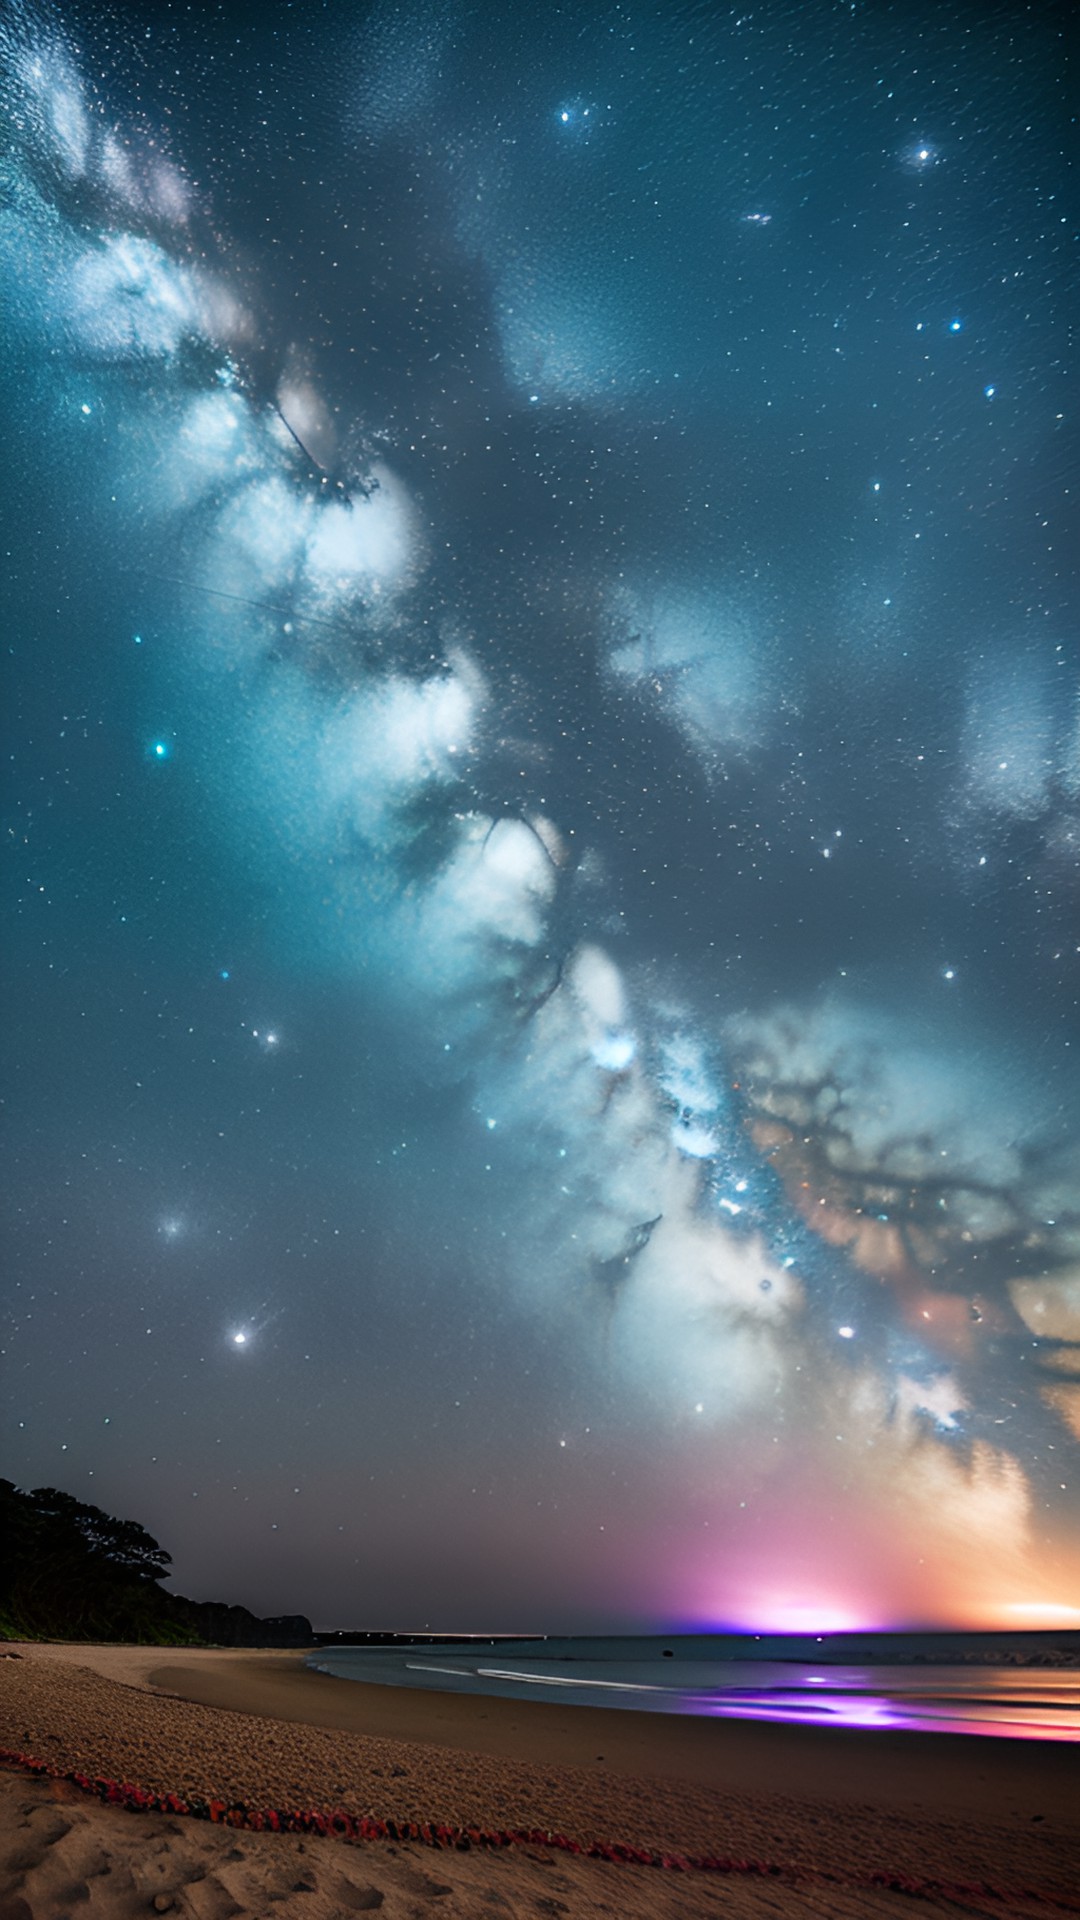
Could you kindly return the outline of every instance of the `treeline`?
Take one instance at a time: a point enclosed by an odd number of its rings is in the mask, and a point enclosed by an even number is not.
[[[260,1619],[246,1608],[211,1602],[195,1602],[163,1589],[172,1558],[138,1522],[120,1520],[55,1488],[21,1490],[5,1479],[0,1484],[0,1638],[120,1641],[165,1645],[310,1646],[314,1634],[304,1615]]]

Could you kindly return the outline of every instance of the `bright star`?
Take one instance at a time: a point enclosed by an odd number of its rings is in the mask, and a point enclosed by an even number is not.
[[[926,172],[936,166],[941,157],[941,150],[928,141],[919,141],[907,147],[901,155],[901,163],[910,172]]]
[[[581,96],[571,99],[557,109],[557,120],[559,125],[575,143],[587,141],[596,123],[595,102],[587,104]]]

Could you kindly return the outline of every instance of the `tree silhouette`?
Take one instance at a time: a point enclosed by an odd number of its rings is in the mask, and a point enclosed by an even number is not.
[[[168,1599],[159,1585],[172,1559],[137,1522],[120,1520],[53,1487],[23,1492],[8,1481],[0,1481],[0,1525],[6,1544],[0,1583],[0,1606],[7,1631],[36,1636],[104,1638],[159,1638],[155,1628],[167,1625]]]
[[[56,1488],[21,1489],[0,1478],[0,1638],[120,1640],[157,1644],[310,1645],[311,1625],[301,1615],[262,1621],[246,1609],[209,1602],[194,1602],[164,1590],[161,1584],[171,1565],[171,1557],[139,1522],[118,1519]]]

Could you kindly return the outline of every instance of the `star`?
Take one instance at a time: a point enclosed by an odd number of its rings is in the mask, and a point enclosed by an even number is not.
[[[940,149],[928,140],[919,140],[907,147],[901,156],[902,165],[910,172],[919,173],[928,172],[938,164],[942,156]]]

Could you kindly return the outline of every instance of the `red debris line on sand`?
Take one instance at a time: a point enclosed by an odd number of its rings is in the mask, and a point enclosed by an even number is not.
[[[110,1805],[137,1812],[157,1812],[208,1820],[215,1824],[252,1831],[325,1836],[356,1842],[391,1840],[459,1851],[502,1849],[517,1846],[541,1846],[586,1858],[686,1872],[709,1872],[883,1888],[916,1897],[1039,1903],[1071,1913],[1080,1912],[1076,1905],[1035,1890],[1000,1890],[983,1883],[965,1884],[923,1880],[885,1869],[850,1878],[819,1869],[791,1867],[749,1858],[662,1853],[622,1843],[583,1842],[541,1829],[493,1830],[381,1818],[338,1811],[259,1809],[218,1798],[207,1800],[151,1791],[132,1784],[67,1770],[34,1757],[0,1748],[0,1765],[68,1782]]]

